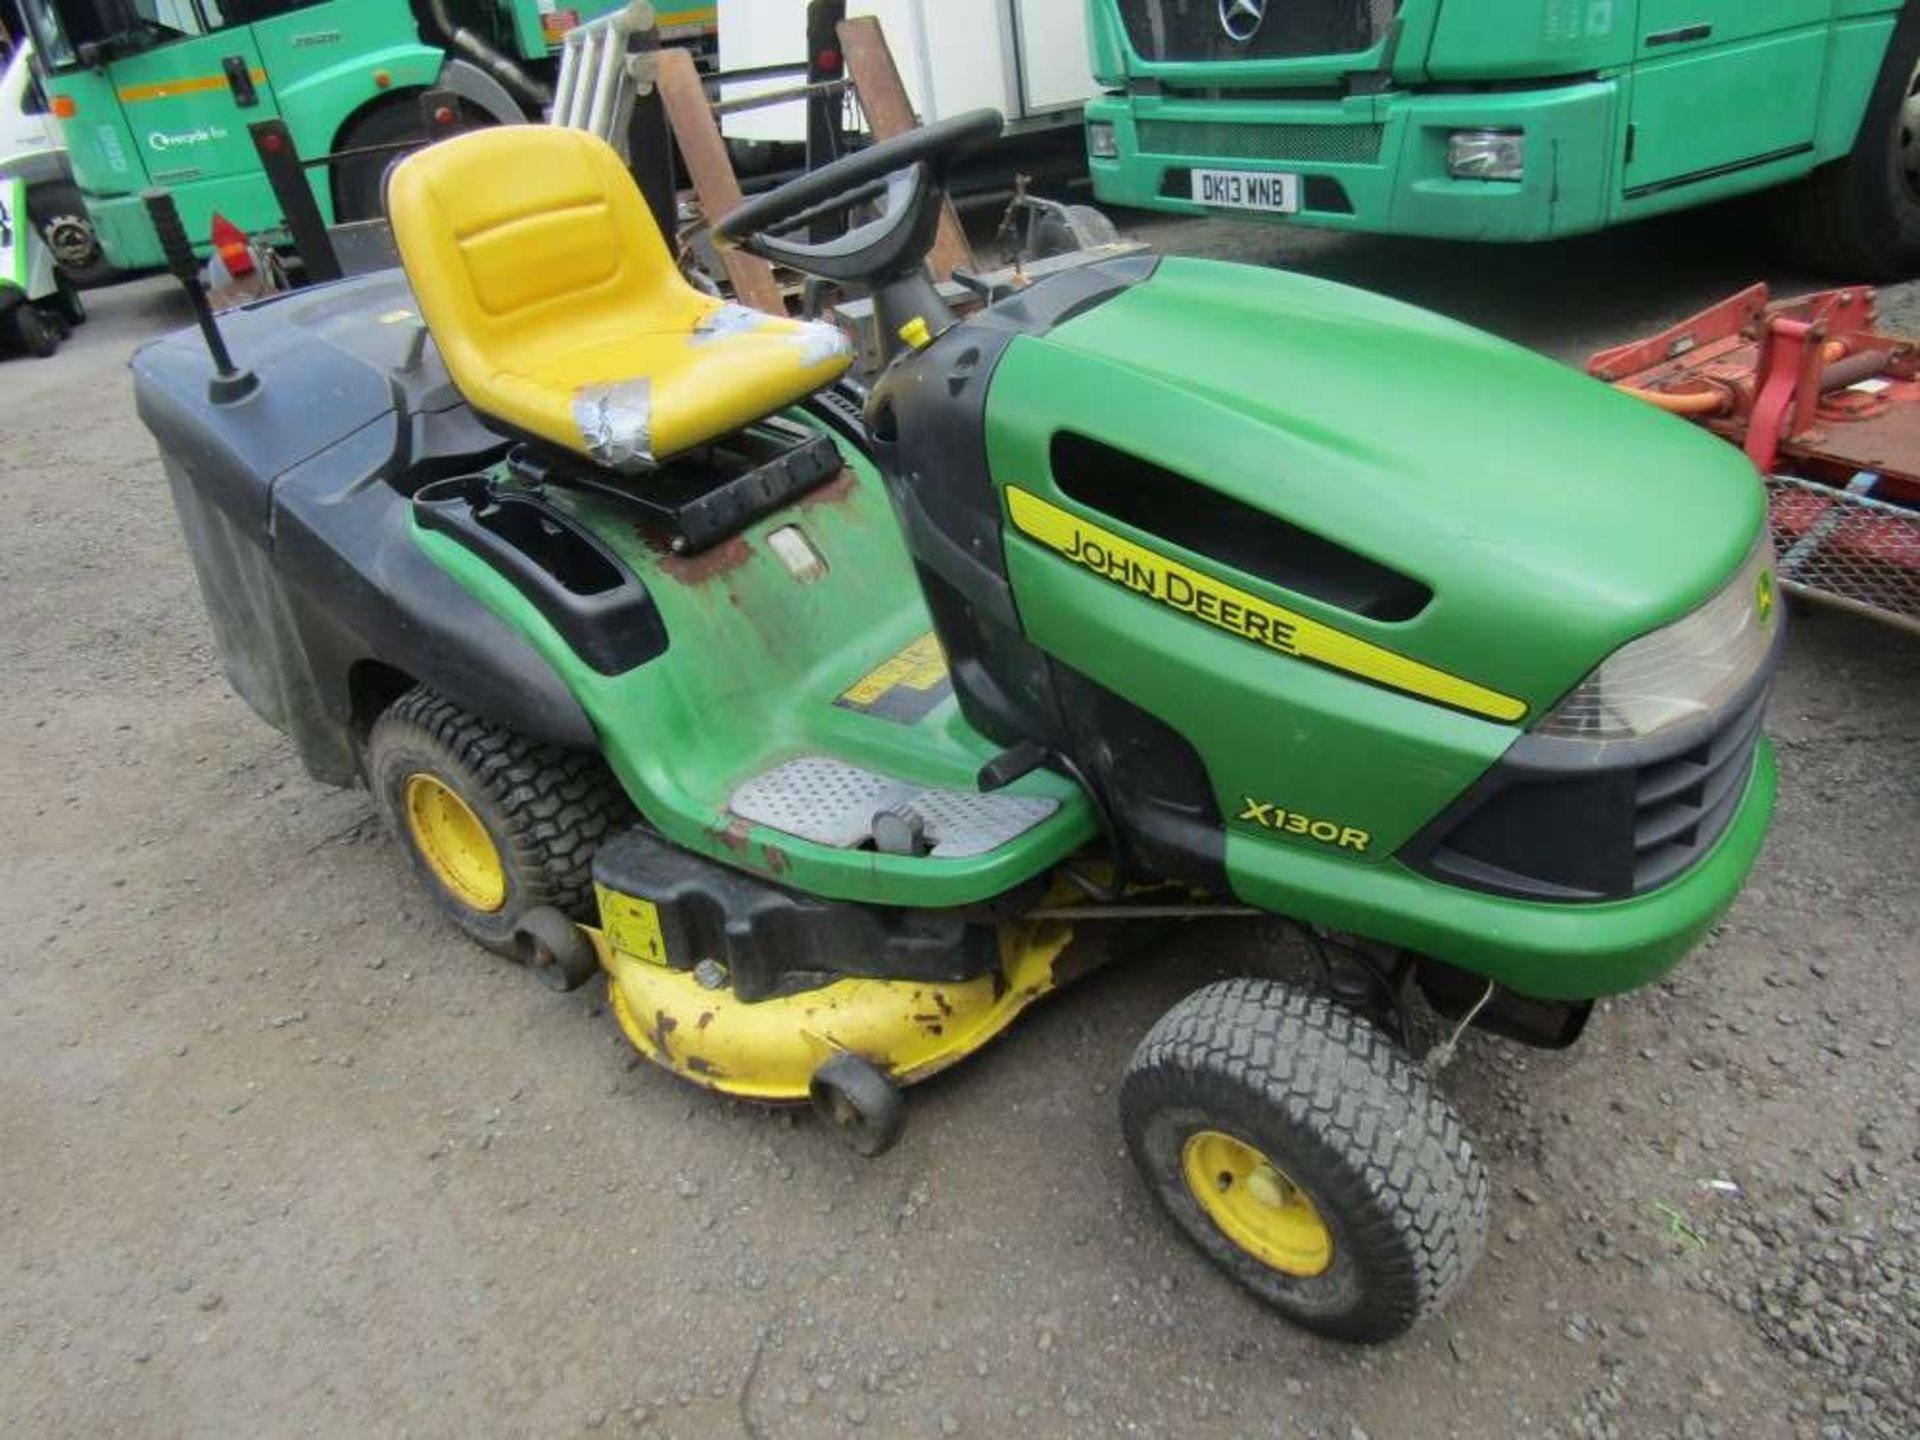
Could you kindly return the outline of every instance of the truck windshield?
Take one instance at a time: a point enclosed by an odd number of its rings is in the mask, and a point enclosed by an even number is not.
[[[84,48],[94,44],[103,47],[102,59],[143,51],[175,40],[203,35],[226,24],[220,0],[20,0],[38,52],[54,70],[91,62]]]
[[[58,12],[48,0],[21,0],[21,9],[34,42],[36,57],[50,68],[68,68],[78,63],[77,56]]]

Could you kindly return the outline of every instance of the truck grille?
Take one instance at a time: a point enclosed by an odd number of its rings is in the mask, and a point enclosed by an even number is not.
[[[1374,124],[1264,124],[1212,121],[1140,120],[1137,125],[1138,143],[1142,153],[1211,158],[1332,164],[1377,164],[1386,127]]]
[[[1236,12],[1235,0],[1116,0],[1134,50],[1146,61],[1191,62],[1239,61],[1346,55],[1368,50],[1384,37],[1400,7],[1400,0],[1253,0]]]
[[[1668,746],[1649,751],[1650,741],[1606,748],[1620,752],[1622,763],[1580,764],[1576,750],[1592,745],[1531,737],[1520,742],[1461,800],[1402,851],[1403,861],[1438,878],[1477,889],[1541,900],[1581,901],[1625,898],[1667,884],[1700,859],[1724,833],[1745,794],[1770,688],[1771,666],[1765,678],[1708,733],[1677,752]]]

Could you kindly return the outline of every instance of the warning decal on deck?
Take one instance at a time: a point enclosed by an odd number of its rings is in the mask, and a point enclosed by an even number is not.
[[[834,700],[837,706],[906,724],[915,724],[953,692],[944,654],[935,636],[930,632],[918,638],[854,682]]]
[[[662,965],[668,964],[668,958],[657,907],[653,902],[595,885],[603,929],[608,941],[615,950],[639,959]]]

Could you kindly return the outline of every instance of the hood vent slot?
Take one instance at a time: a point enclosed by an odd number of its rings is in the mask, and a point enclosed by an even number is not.
[[[1060,432],[1051,444],[1053,482],[1067,497],[1151,536],[1163,538],[1212,563],[1372,620],[1391,623],[1414,619],[1432,600],[1432,591],[1418,580],[1265,511],[1136,456],[1072,432]]]

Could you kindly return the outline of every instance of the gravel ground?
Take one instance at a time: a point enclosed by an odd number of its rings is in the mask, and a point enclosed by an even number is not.
[[[186,319],[163,281],[96,293],[96,320],[55,361],[0,361],[10,523],[0,533],[0,781],[10,799],[0,927],[0,1432],[23,1434],[440,1434],[1252,1436],[1914,1436],[1920,1332],[1920,1052],[1915,1045],[1920,816],[1913,713],[1920,645],[1847,617],[1801,610],[1771,720],[1784,768],[1779,820],[1752,884],[1708,944],[1664,985],[1601,1007],[1580,1047],[1551,1055],[1471,1036],[1445,1079],[1490,1164],[1497,1200],[1488,1257],[1452,1309],[1399,1343],[1365,1352],[1305,1338],[1232,1291],[1156,1215],[1120,1148],[1112,1094],[1133,1043],[1193,984],[1255,965],[1281,942],[1269,926],[1187,932],[1036,1012],[982,1059],[916,1092],[904,1142],[879,1162],[859,1162],[807,1118],[712,1099],[638,1064],[591,990],[559,999],[455,938],[411,884],[363,794],[320,788],[222,682],[149,442],[133,416],[124,359],[136,341]],[[1493,251],[1153,221],[1156,244],[1298,265],[1407,295],[1571,358],[1737,287],[1757,268],[1706,227],[1663,227],[1538,251]]]

